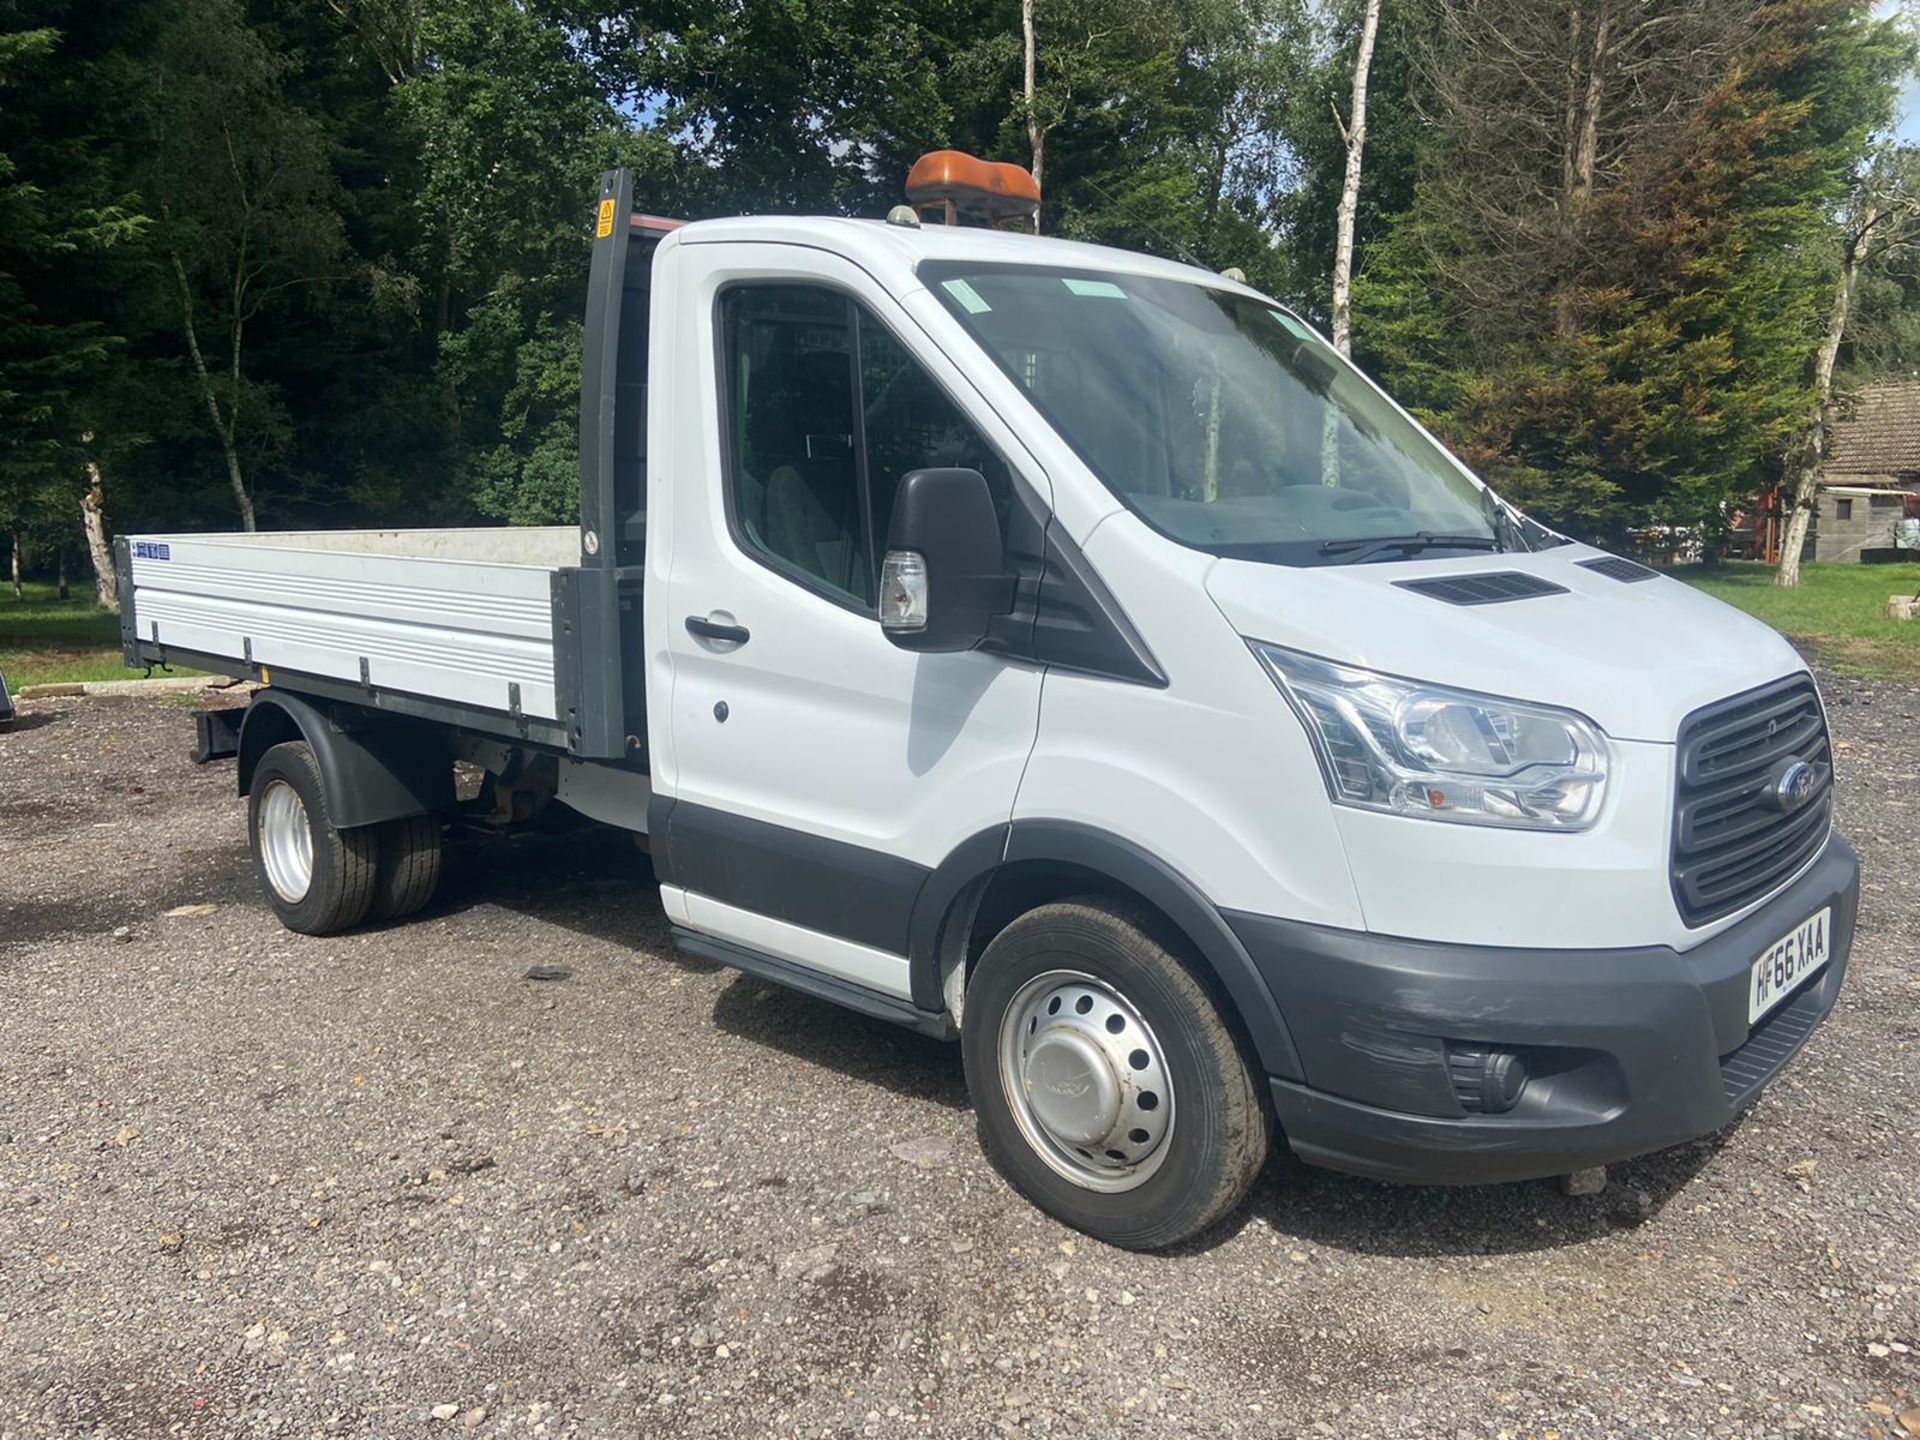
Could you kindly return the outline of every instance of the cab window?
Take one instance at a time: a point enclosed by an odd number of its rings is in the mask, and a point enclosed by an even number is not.
[[[728,507],[736,539],[753,556],[797,582],[837,601],[871,611],[898,480],[911,470],[945,465],[977,469],[986,477],[1004,522],[1011,492],[1009,470],[943,391],[888,331],[856,302],[828,287],[799,284],[753,284],[734,287],[721,295]]]

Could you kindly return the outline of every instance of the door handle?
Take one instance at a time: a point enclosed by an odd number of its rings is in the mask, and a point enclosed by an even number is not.
[[[735,624],[718,622],[699,616],[689,615],[685,620],[685,628],[692,635],[704,639],[742,645],[750,639],[750,632],[746,627]]]

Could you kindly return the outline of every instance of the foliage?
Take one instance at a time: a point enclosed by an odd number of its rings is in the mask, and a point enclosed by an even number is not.
[[[879,215],[915,155],[943,145],[1023,161],[1042,122],[1047,232],[1240,268],[1259,286],[1324,317],[1359,0],[1035,0],[1036,102],[1024,103],[1020,0],[24,0],[0,0],[0,527],[27,535],[42,564],[75,549],[88,465],[99,467],[115,529],[229,526],[253,504],[265,526],[557,521],[572,516],[589,199],[603,168],[632,165],[644,208],[688,216],[777,209]],[[1614,0],[1388,0],[1376,54],[1357,236],[1357,341],[1362,361],[1514,496],[1592,534],[1641,516],[1697,517],[1777,471],[1795,417],[1805,415],[1808,364],[1835,263],[1839,197],[1889,103],[1903,45],[1864,0],[1683,0],[1654,9]],[[1848,382],[1914,368],[1920,286],[1903,256],[1867,272],[1844,362]],[[1566,76],[1595,77],[1592,146],[1566,124]]]
[[[101,389],[120,342],[110,285],[123,274],[119,257],[148,224],[115,168],[115,148],[97,132],[98,107],[128,99],[127,77],[117,63],[100,16],[82,0],[64,3],[0,5],[0,437],[0,527],[58,546],[61,515],[77,504],[81,490],[77,460],[89,402]]]
[[[1886,120],[1902,46],[1863,0],[1789,0],[1756,6],[1719,0],[1676,6],[1662,27],[1609,0],[1568,8],[1540,0],[1435,0],[1415,92],[1429,113],[1412,207],[1381,245],[1358,298],[1362,352],[1467,459],[1545,515],[1593,534],[1655,516],[1696,521],[1770,484],[1809,405],[1809,361],[1823,320],[1822,259],[1834,209],[1874,127]],[[1568,123],[1574,93],[1590,103],[1591,129]],[[1613,22],[1611,50],[1579,40]],[[1540,73],[1586,77],[1562,87],[1535,83]]]

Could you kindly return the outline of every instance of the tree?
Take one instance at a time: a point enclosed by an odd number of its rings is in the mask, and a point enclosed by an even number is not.
[[[1366,0],[1348,0],[1311,13],[1281,52],[1286,69],[1280,92],[1284,99],[1274,126],[1285,142],[1285,162],[1278,171],[1270,217],[1286,258],[1285,294],[1296,306],[1331,330],[1334,257],[1339,248],[1340,210],[1345,185],[1349,142],[1342,107],[1352,108],[1352,87],[1366,15]],[[1364,274],[1372,248],[1410,208],[1414,193],[1415,142],[1423,127],[1410,99],[1409,43],[1429,20],[1423,5],[1414,3],[1382,9],[1369,62],[1364,179],[1353,200],[1351,276]]]
[[[124,355],[124,316],[117,306],[147,227],[123,158],[146,88],[143,59],[156,27],[158,6],[129,0],[106,14],[81,0],[33,0],[9,6],[0,39],[0,435],[0,524],[12,530],[15,565],[25,561],[23,535],[63,567],[81,516],[84,404],[104,387]]]
[[[1350,106],[1347,121],[1340,123],[1347,152],[1338,213],[1332,283],[1332,342],[1342,355],[1351,355],[1351,283],[1355,227],[1365,145],[1369,74],[1380,17],[1381,0],[1365,0],[1363,20],[1354,63]]]
[[[1469,459],[1530,507],[1588,534],[1609,536],[1645,520],[1708,522],[1733,498],[1766,489],[1807,410],[1809,357],[1819,325],[1818,254],[1829,216],[1874,127],[1887,117],[1903,45],[1864,0],[1690,0],[1657,9],[1608,0],[1429,0],[1426,22],[1413,39],[1416,99],[1426,118],[1413,203],[1356,287],[1365,358]]]
[[[465,0],[433,9],[424,22],[420,71],[393,88],[394,107],[423,156],[412,204],[419,247],[412,264],[434,291],[435,362],[449,425],[453,501],[465,511],[520,523],[553,523],[578,514],[577,435],[581,324],[587,284],[589,204],[600,170],[623,162],[637,169],[642,195],[671,167],[668,147],[653,136],[635,134],[614,108],[589,56],[560,17],[511,0]]]
[[[1790,588],[1798,585],[1805,540],[1812,520],[1833,406],[1835,373],[1861,275],[1873,267],[1920,253],[1920,149],[1882,150],[1861,177],[1850,199],[1841,227],[1839,268],[1813,367],[1812,413],[1790,458],[1785,483],[1791,494],[1788,521],[1782,539],[1775,585]]]
[[[162,223],[160,242],[178,308],[177,320],[201,403],[219,445],[234,505],[246,530],[257,529],[255,493],[247,478],[248,456],[265,461],[286,448],[287,419],[280,397],[252,379],[247,366],[249,327],[276,311],[300,303],[300,291],[340,277],[345,249],[337,192],[322,131],[311,117],[287,102],[282,89],[288,63],[249,28],[236,0],[186,0],[161,55],[162,103],[148,184]]]

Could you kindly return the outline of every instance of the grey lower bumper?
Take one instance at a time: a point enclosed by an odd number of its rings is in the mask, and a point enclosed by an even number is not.
[[[1591,951],[1496,949],[1400,940],[1237,913],[1225,916],[1267,981],[1299,1051],[1305,1080],[1272,1080],[1276,1115],[1296,1153],[1311,1162],[1387,1180],[1459,1184],[1528,1179],[1620,1160],[1714,1132],[1730,1122],[1799,1048],[1832,1007],[1844,980],[1857,911],[1858,863],[1852,848],[1836,834],[1806,873],[1753,914],[1689,951],[1658,947]],[[1824,906],[1832,906],[1831,958],[1823,969],[1755,1027],[1747,1024],[1749,967],[1769,945]],[[1532,1076],[1514,1109],[1498,1115],[1468,1113],[1449,1073],[1449,1044],[1505,1047],[1525,1053]]]

